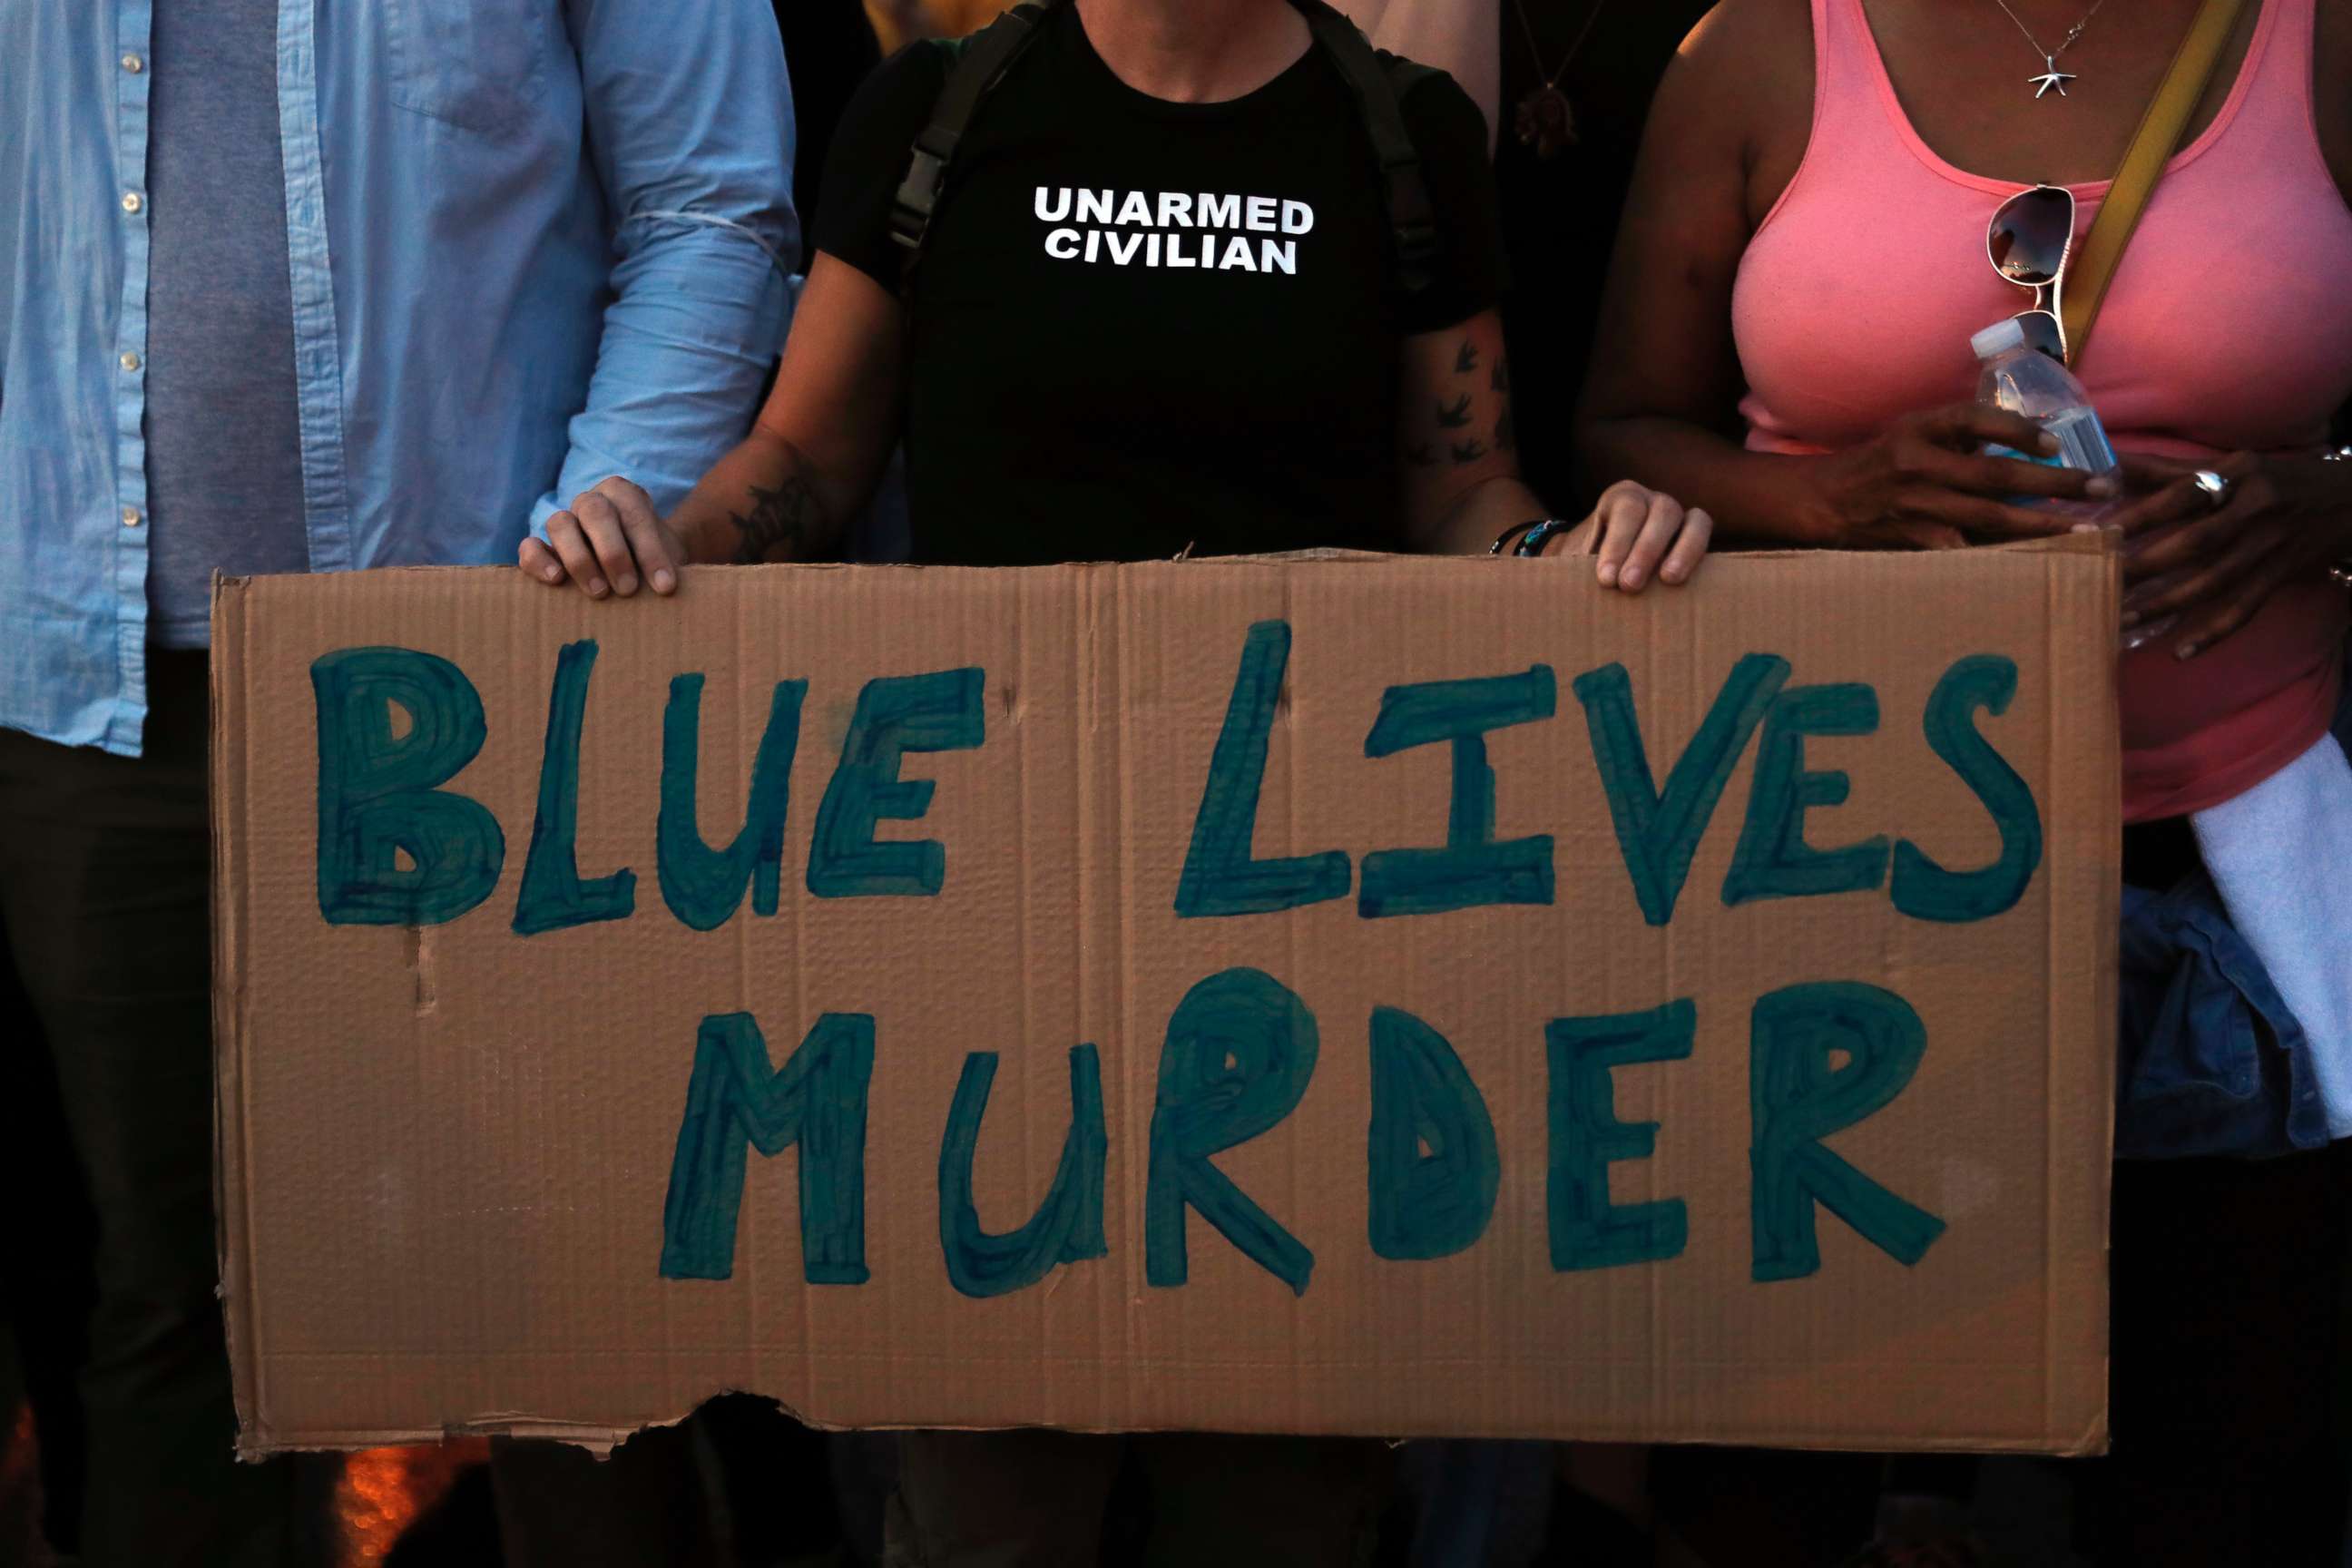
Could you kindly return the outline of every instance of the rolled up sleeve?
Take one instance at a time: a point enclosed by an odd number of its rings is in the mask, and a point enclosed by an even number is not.
[[[712,462],[742,437],[785,331],[802,236],[790,195],[794,142],[790,90],[774,16],[766,0],[566,0],[566,17],[581,64],[589,146],[614,220],[612,291],[585,406],[569,422],[568,450],[555,488],[534,506],[530,529],[543,537],[546,520],[579,492],[616,473],[639,483],[665,512],[680,501]]]

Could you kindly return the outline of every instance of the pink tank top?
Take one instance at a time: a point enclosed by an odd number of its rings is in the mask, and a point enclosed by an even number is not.
[[[2176,457],[2317,447],[2352,383],[2352,218],[2319,151],[2312,94],[2315,0],[2266,0],[2238,80],[2212,125],[2171,161],[2119,265],[2078,372],[2118,449]],[[1811,137],[1801,167],[1747,248],[1735,284],[1732,323],[1748,392],[1741,405],[1752,449],[1813,454],[1860,441],[1898,414],[1970,397],[1978,372],[1968,341],[1974,331],[2028,307],[2027,292],[1999,279],[1985,258],[1984,231],[1997,205],[2022,186],[1957,170],[1925,145],[1899,104],[1859,0],[1812,0],[1817,78]],[[2185,663],[2162,640],[2123,657],[2119,669],[2126,820],[2147,820],[2207,808],[2242,792],[2298,756],[2326,732],[2341,685],[2348,595],[2323,579],[2277,594],[2247,627]],[[2072,186],[2086,230],[2110,182]]]

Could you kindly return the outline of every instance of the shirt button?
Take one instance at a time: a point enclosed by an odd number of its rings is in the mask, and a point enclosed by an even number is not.
[[[144,203],[142,196],[136,190],[124,193],[121,198],[121,207],[127,214],[138,214],[142,209]]]
[[[140,510],[134,507],[127,506],[121,509],[121,516],[122,524],[127,528],[136,528],[142,521]]]
[[[135,372],[140,368],[141,361],[140,357],[135,352],[124,352],[120,357],[121,366],[127,372]]]
[[[122,69],[131,74],[136,75],[143,70],[143,62],[141,57],[134,53],[127,53],[121,57],[121,64]]]

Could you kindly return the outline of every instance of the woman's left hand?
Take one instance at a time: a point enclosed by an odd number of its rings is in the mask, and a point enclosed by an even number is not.
[[[1654,578],[1672,585],[1686,583],[1697,570],[1706,552],[1713,527],[1712,518],[1701,508],[1685,509],[1671,496],[1630,480],[1621,480],[1603,493],[1588,521],[1596,526],[1599,537],[1596,574],[1603,586],[1638,594]]]
[[[2315,457],[2238,452],[2203,464],[2148,457],[2124,458],[2125,502],[2101,524],[2124,534],[2125,632],[2158,626],[2179,658],[2190,658],[2242,627],[2278,589],[2323,573],[2352,551],[2352,464],[2326,462]],[[2195,479],[2203,468],[2230,481],[2220,505]]]

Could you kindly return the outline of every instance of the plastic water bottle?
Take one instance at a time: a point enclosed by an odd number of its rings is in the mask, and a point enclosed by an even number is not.
[[[2020,453],[2000,446],[1990,448],[1993,455],[2077,469],[2094,475],[2112,474],[2119,462],[2082,384],[2058,361],[2028,346],[2021,324],[2007,319],[1975,334],[1970,343],[1982,363],[1977,401],[2035,420],[2060,444],[2056,456]]]
[[[2060,450],[2054,455],[2021,453],[1995,443],[1987,447],[1990,455],[2077,469],[2095,476],[2114,474],[2120,464],[2083,385],[2061,362],[2027,345],[2023,329],[2016,320],[2006,320],[1975,334],[1970,342],[1981,363],[1978,402],[2032,418],[2058,441]],[[2017,504],[2054,510],[2094,523],[2107,514],[2117,502],[2051,500],[2021,497],[2011,498]],[[2168,616],[2122,634],[2119,646],[2127,653],[2162,636],[2178,619]]]

